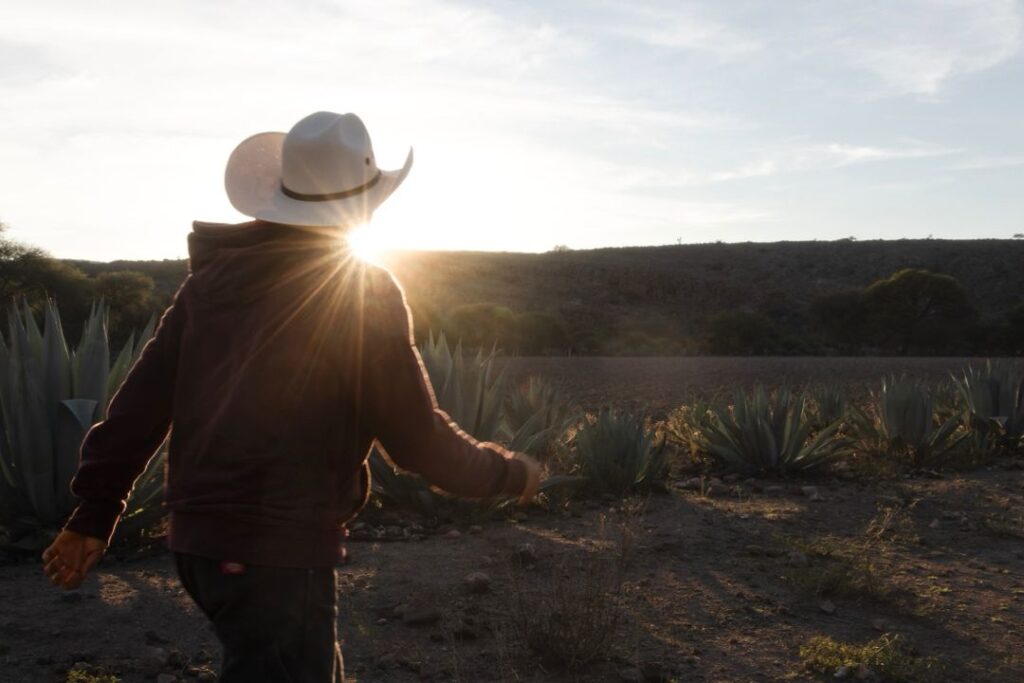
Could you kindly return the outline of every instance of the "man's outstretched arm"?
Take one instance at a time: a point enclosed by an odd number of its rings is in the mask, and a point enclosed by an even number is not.
[[[187,285],[188,279],[162,317],[153,338],[149,340],[110,403],[107,418],[90,429],[81,446],[79,468],[71,483],[71,490],[80,500],[54,544],[44,552],[44,570],[55,584],[71,589],[78,585],[109,543],[133,485],[167,435],[171,422],[178,351],[184,315],[181,293]]]
[[[454,424],[438,406],[413,338],[409,311],[400,288],[390,276],[370,278],[366,295],[367,306],[364,311],[363,385],[361,406],[363,422],[374,435],[391,460],[401,468],[418,474],[434,486],[459,497],[484,498],[499,495],[519,496],[528,500],[536,491],[539,475],[539,467],[528,457],[513,453],[496,444],[477,441]]]

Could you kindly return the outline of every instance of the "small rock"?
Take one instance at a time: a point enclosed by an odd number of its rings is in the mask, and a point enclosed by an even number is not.
[[[186,659],[180,651],[176,650],[171,650],[168,655],[166,662],[169,667],[179,668],[185,665]]]
[[[444,534],[442,538],[451,539],[457,539],[461,537],[461,533],[456,529],[452,529]]]
[[[385,527],[385,535],[391,538],[395,538],[403,536],[403,529],[398,526],[393,525]]]
[[[875,673],[872,668],[864,664],[859,664],[856,669],[855,674],[855,678],[858,680],[871,680],[875,678]]]
[[[928,526],[932,529],[936,529],[940,528],[941,524],[939,519],[935,518],[930,522]]]
[[[151,646],[144,648],[143,652],[144,658],[147,663],[153,664],[159,666],[164,666],[168,661],[168,652],[162,647]]]
[[[792,551],[787,554],[787,564],[792,567],[808,567],[811,563],[810,558],[805,553],[798,551]]]
[[[204,649],[199,649],[195,656],[194,660],[199,663],[208,663],[213,660],[213,656],[208,650]]]
[[[529,543],[524,543],[517,547],[515,552],[515,556],[523,565],[531,565],[536,563],[538,558],[535,547]]]
[[[819,490],[817,486],[803,486],[800,490],[803,495],[812,501],[818,501],[822,500]]]
[[[473,534],[477,534],[482,533],[483,529],[484,528],[480,525],[471,525],[468,530],[469,532]]]
[[[697,491],[701,490],[703,482],[702,478],[698,477],[694,477],[685,481],[681,484],[681,488],[685,490],[690,490]]]
[[[822,612],[829,615],[835,615],[837,610],[835,604],[828,600],[820,602],[819,607]]]
[[[489,575],[483,572],[474,572],[467,575],[464,579],[464,585],[469,593],[474,594],[483,594],[490,591],[491,583],[491,579]]]
[[[879,632],[885,632],[893,630],[893,625],[888,621],[884,619],[880,618],[875,618],[871,623],[873,629]]]
[[[852,670],[850,666],[843,665],[838,668],[834,674],[834,679],[844,679],[848,678],[852,674]]]
[[[784,487],[777,485],[771,485],[769,486],[765,486],[763,490],[764,495],[769,496],[778,497],[784,495]]]
[[[737,483],[740,479],[740,475],[736,473],[730,473],[722,476],[722,481],[729,483]]]

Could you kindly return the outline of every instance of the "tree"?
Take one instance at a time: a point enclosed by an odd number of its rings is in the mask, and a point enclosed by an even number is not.
[[[865,303],[868,323],[882,347],[894,348],[903,356],[912,351],[950,351],[962,337],[967,327],[976,317],[976,312],[970,303],[966,292],[955,278],[923,269],[904,269],[869,286],[865,292]]]
[[[446,317],[444,328],[447,336],[453,340],[461,340],[464,346],[471,348],[489,348],[495,345],[508,348],[515,343],[516,315],[510,308],[490,303],[475,303],[458,306],[452,309]]]
[[[779,333],[771,319],[760,313],[745,311],[731,311],[718,314],[711,318],[707,343],[708,350],[713,354],[730,355],[764,355],[776,349]]]
[[[852,288],[824,295],[814,300],[811,305],[811,318],[828,342],[843,353],[852,353],[859,350],[864,340],[867,313],[864,290]]]

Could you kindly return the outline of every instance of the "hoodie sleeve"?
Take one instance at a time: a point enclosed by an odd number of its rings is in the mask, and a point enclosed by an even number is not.
[[[401,468],[419,474],[430,483],[453,495],[469,498],[483,498],[502,494],[520,495],[525,488],[527,476],[525,464],[512,458],[512,453],[496,444],[477,441],[459,428],[438,406],[422,361],[413,341],[411,318],[402,290],[386,271],[383,276],[369,279],[365,295],[361,419],[393,462]]]
[[[187,278],[171,305],[164,313],[153,337],[145,345],[142,352],[109,404],[107,418],[90,429],[81,446],[79,468],[71,483],[71,490],[81,501],[65,525],[66,529],[109,542],[119,518],[126,508],[126,502],[133,485],[167,435],[170,427],[179,343],[185,315],[182,293],[188,283]]]

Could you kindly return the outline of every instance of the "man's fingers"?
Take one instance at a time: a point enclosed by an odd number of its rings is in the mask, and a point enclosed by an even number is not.
[[[101,560],[105,552],[102,550],[95,550],[87,554],[85,558],[81,569],[81,573],[83,576],[93,569],[97,563]]]

